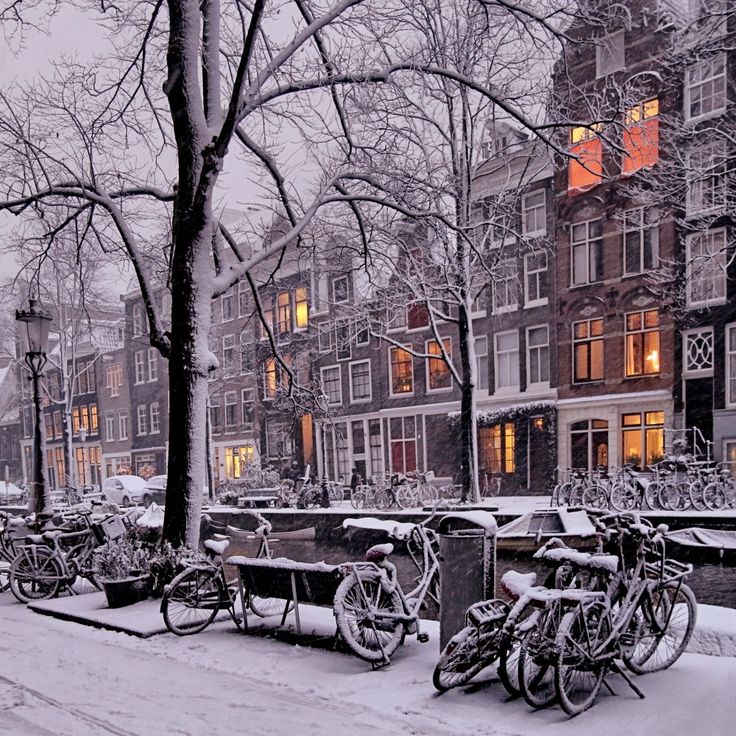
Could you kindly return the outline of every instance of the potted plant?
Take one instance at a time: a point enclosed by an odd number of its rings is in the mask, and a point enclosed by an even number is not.
[[[182,559],[199,558],[198,553],[194,553],[187,547],[174,548],[167,542],[155,551],[151,557],[149,565],[150,581],[150,592],[153,597],[161,597],[167,584],[171,582],[179,570]]]
[[[107,542],[95,551],[93,563],[95,573],[102,585],[110,608],[118,608],[147,599],[150,582],[148,558],[144,550],[135,546],[127,537]]]

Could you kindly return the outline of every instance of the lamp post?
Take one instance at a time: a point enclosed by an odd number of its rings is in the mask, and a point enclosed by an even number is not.
[[[38,515],[51,511],[50,490],[46,481],[45,448],[45,435],[43,429],[43,415],[40,392],[40,377],[47,361],[47,349],[51,317],[34,298],[30,298],[28,310],[16,310],[16,321],[24,323],[26,327],[26,344],[25,361],[31,372],[34,412],[33,472],[29,497],[29,512]]]
[[[79,432],[82,454],[82,463],[81,467],[82,473],[82,480],[81,484],[82,488],[88,485],[87,476],[86,449],[86,440],[88,435],[88,431],[86,427],[80,426]],[[83,491],[80,487],[80,493]]]

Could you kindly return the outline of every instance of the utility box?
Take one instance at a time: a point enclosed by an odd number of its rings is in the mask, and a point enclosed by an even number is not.
[[[469,511],[449,514],[440,519],[438,528],[440,559],[440,649],[444,648],[449,639],[463,627],[465,622],[465,613],[469,606],[477,602],[495,597],[496,538],[497,524],[492,514],[484,511]]]

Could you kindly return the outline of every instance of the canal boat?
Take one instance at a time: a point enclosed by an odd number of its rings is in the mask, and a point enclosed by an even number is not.
[[[281,540],[298,541],[313,541],[316,536],[316,528],[313,526],[299,529],[282,531],[271,531],[268,537],[270,542]],[[261,538],[252,531],[242,529],[227,524],[226,533],[236,539],[247,541],[252,541]]]
[[[683,529],[668,531],[665,535],[668,547],[668,552],[677,557],[684,557],[708,560],[714,560],[726,558],[736,559],[736,531],[730,530],[710,529],[699,527],[689,527]]]
[[[554,509],[538,509],[525,514],[499,528],[497,534],[497,550],[502,551],[534,551],[555,536],[563,541],[568,547],[583,548],[596,546],[596,530],[585,509],[571,510],[563,507]]]

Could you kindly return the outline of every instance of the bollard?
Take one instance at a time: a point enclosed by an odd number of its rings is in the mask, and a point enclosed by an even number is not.
[[[444,649],[449,639],[465,625],[465,612],[471,604],[495,597],[496,533],[497,525],[493,515],[484,511],[470,511],[448,514],[441,519],[438,527],[440,558],[440,650]]]

